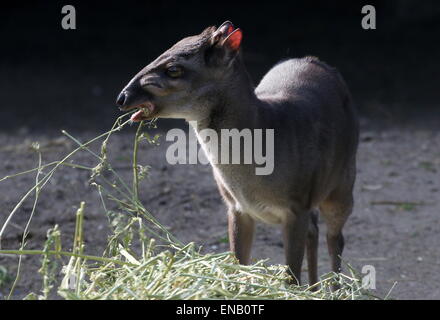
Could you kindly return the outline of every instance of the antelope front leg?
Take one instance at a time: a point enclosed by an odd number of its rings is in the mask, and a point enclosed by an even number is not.
[[[286,259],[286,264],[288,265],[290,274],[294,277],[292,284],[300,285],[301,281],[301,271],[304,255],[308,231],[309,215],[307,211],[300,213],[292,214],[287,217],[283,227],[285,253]]]
[[[230,249],[235,255],[240,263],[246,265],[250,263],[250,256],[253,239],[255,224],[254,220],[247,214],[238,212],[233,210],[229,210],[228,215],[228,225],[229,237]]]

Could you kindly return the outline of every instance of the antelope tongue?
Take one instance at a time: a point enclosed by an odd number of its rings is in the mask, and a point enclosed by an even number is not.
[[[147,120],[150,119],[152,114],[154,110],[154,105],[150,103],[149,103],[139,107],[139,110],[133,114],[132,115],[130,119],[134,122],[139,122],[143,120]]]

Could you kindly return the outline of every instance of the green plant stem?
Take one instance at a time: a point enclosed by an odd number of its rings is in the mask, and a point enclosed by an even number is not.
[[[117,131],[126,124],[130,122],[128,119],[126,122],[115,128],[90,140],[71,152],[60,161],[52,168],[48,174],[47,174],[25,194],[10,213],[7,218],[2,227],[0,231],[0,249],[1,247],[2,237],[6,228],[10,222],[12,218],[28,197],[38,188],[42,189],[50,179],[61,164],[65,163],[66,161],[80,150],[81,150],[86,146],[98,140],[112,132]],[[122,119],[125,115],[118,118],[117,123]]]
[[[139,186],[138,167],[137,161],[138,159],[138,153],[139,137],[144,123],[145,122],[141,121],[137,129],[134,142],[133,155],[133,199],[135,203],[139,203]]]
[[[25,228],[23,232],[20,250],[24,250],[26,243],[26,238],[28,234],[29,227],[35,212],[39,197],[40,189],[36,188],[35,192],[35,196],[30,216],[26,224]],[[14,292],[16,286],[20,278],[21,269],[22,261],[22,257],[20,254],[18,263],[16,276],[7,298],[9,300],[12,296]],[[40,151],[38,149],[38,168],[35,180],[35,182],[38,186],[40,175],[42,171],[42,156]]]
[[[19,176],[34,172],[39,170],[40,171],[48,167],[59,164],[60,165],[86,170],[92,170],[93,168],[77,164],[67,163],[61,163],[61,161],[54,161],[39,167],[38,167],[28,170],[14,174],[5,176],[1,179],[0,178],[0,182],[9,179]]]
[[[101,262],[113,263],[119,265],[125,265],[135,267],[137,267],[137,265],[127,262],[119,260],[109,258],[93,256],[89,255],[83,255],[70,252],[63,251],[47,250],[49,251],[41,250],[0,250],[0,254],[9,255],[52,255],[59,256],[57,255],[65,256],[81,258],[85,260],[89,260]]]

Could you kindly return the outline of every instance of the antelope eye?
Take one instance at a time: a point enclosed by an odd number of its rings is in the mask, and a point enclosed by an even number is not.
[[[179,66],[171,66],[166,69],[166,73],[169,77],[174,78],[178,78],[182,76],[183,74],[183,68]]]

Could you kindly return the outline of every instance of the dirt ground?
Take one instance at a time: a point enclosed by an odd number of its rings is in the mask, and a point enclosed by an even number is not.
[[[440,263],[440,250],[438,244],[440,197],[440,130],[436,121],[395,125],[379,125],[363,117],[361,138],[358,156],[358,173],[355,191],[355,206],[354,211],[345,228],[346,246],[343,257],[345,261],[360,271],[365,264],[375,266],[377,282],[377,294],[384,297],[393,285],[397,283],[391,294],[392,299],[440,299],[437,273]],[[227,250],[225,207],[217,191],[209,165],[169,165],[166,161],[165,154],[168,143],[164,140],[163,131],[159,147],[142,142],[139,163],[151,165],[150,176],[141,182],[141,199],[147,208],[183,242],[193,241],[203,246],[205,251],[219,252]],[[88,185],[88,171],[63,167],[53,178],[41,194],[38,208],[32,222],[27,248],[42,248],[47,230],[57,224],[62,229],[65,249],[69,249],[74,225],[74,213],[81,201],[86,201],[86,215],[85,230],[86,252],[99,254],[106,244],[107,220],[100,205],[99,197],[94,188]],[[73,149],[74,144],[59,134],[41,134],[30,136],[25,128],[20,128],[15,135],[0,133],[1,177],[35,167],[38,155],[29,147],[33,141],[40,141],[44,163],[59,159]],[[280,229],[275,227],[258,225],[253,254],[254,259],[269,259],[269,263],[284,263]],[[134,131],[133,126],[112,137],[109,146],[110,161],[118,172],[130,182],[131,173],[130,160]],[[0,182],[0,196],[1,224],[19,199],[34,182],[35,174],[31,174]],[[19,298],[29,291],[38,291],[41,287],[41,279],[37,271],[40,265],[38,257],[25,257],[22,275],[14,297]],[[18,248],[22,231],[31,211],[32,199],[28,199],[15,215],[2,240],[3,248]],[[319,273],[329,272],[329,262],[325,241],[325,226],[320,222]],[[17,258],[0,255],[0,265],[6,269],[12,278],[15,274]],[[96,164],[96,160],[85,151],[74,158],[75,163],[92,166]],[[95,136],[96,132],[79,132],[74,135],[82,141]],[[7,294],[11,281],[0,287],[1,295]],[[166,122],[158,127],[164,129],[170,123]]]

